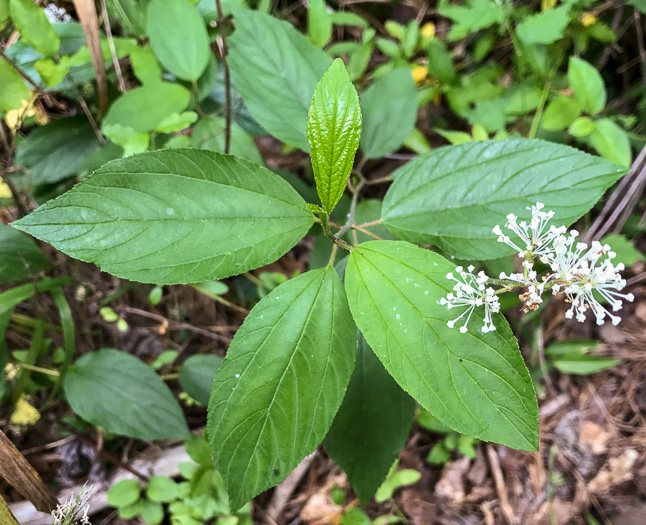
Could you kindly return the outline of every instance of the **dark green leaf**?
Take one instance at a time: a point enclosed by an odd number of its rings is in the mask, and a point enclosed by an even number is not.
[[[325,449],[333,460],[344,470],[355,492],[363,505],[373,496],[386,477],[391,466],[403,448],[414,418],[415,406],[414,400],[404,392],[384,368],[363,337],[359,334],[355,369],[342,404],[324,442]]]
[[[185,392],[205,406],[208,404],[214,376],[222,361],[220,356],[210,355],[196,355],[188,358],[180,368],[178,374],[178,380]]]
[[[48,260],[37,245],[32,239],[4,224],[0,224],[0,283],[4,283],[18,281],[29,277],[41,270],[48,269],[50,265]]]
[[[417,99],[415,84],[409,68],[400,68],[392,71],[382,77],[369,87],[361,97],[361,106],[363,113],[363,126],[360,144],[361,150],[367,158],[377,158],[393,152],[399,148],[414,129],[417,112]]]
[[[455,267],[437,254],[404,242],[370,241],[354,249],[347,264],[345,277],[346,289],[353,317],[370,346],[399,385],[442,422],[458,432],[525,450],[538,450],[538,408],[532,383],[511,330],[502,315],[494,314],[495,332],[481,333],[483,313],[476,310],[472,315],[468,332],[463,334],[456,328],[449,328],[446,323],[458,316],[438,302],[451,290],[451,281],[444,276]]]
[[[148,366],[132,355],[117,350],[103,349],[86,354],[77,360],[66,376],[64,384],[65,395],[72,409],[80,416],[94,425],[112,433],[145,440],[170,439],[185,439],[189,433],[181,408],[169,389],[158,375]]]
[[[34,184],[45,184],[56,183],[77,173],[87,158],[100,148],[101,144],[94,133],[90,124],[85,117],[79,116],[53,121],[29,134],[26,139],[19,144],[16,154],[15,164],[28,170],[31,179]]]
[[[51,244],[70,256],[96,264],[103,270],[123,278],[159,284],[198,282],[235,275],[274,261],[286,252],[302,238],[313,223],[313,217],[302,198],[282,179],[268,170],[242,159],[203,150],[176,149],[147,153],[110,162],[66,193],[13,224],[17,228]]]
[[[354,157],[359,144],[359,139],[361,132],[361,110],[359,106],[359,99],[341,59],[336,59],[325,74],[317,86],[309,109],[307,125],[307,136],[310,147],[312,163],[318,194],[324,209],[329,213],[333,210],[345,190],[347,180],[353,167]]]
[[[206,149],[219,152],[225,152],[225,132],[226,120],[220,117],[208,117],[200,120],[195,127],[192,134],[191,141],[192,146],[202,149]],[[250,135],[241,127],[237,123],[233,122],[231,128],[231,134],[230,153],[261,165],[264,164],[264,160]]]
[[[171,73],[182,80],[196,81],[206,68],[210,54],[210,45],[204,22],[197,8],[188,0],[151,0],[147,12],[147,32],[152,47],[160,62]]]
[[[224,361],[216,374],[209,406],[208,432],[216,465],[224,480],[231,500],[231,508],[236,509],[260,492],[278,483],[308,454],[318,446],[325,436],[342,401],[354,365],[356,341],[356,334],[341,281],[332,267],[310,271],[280,285],[255,306],[235,336]]]
[[[626,172],[607,161],[566,146],[532,139],[512,139],[514,140],[474,142],[443,148],[421,156],[405,165],[393,174],[395,181],[385,196],[382,213],[387,228],[399,238],[420,244],[435,244],[453,255],[466,259],[480,260],[497,258],[512,253],[511,249],[499,242],[491,230],[496,224],[504,225],[506,214],[515,213],[520,219],[530,219],[530,212],[525,208],[539,201],[555,212],[554,222],[556,226],[572,224],[595,204],[607,189]]]
[[[108,0],[107,4],[109,8],[110,17],[114,17],[127,32],[140,38],[145,36],[146,14],[148,1],[132,0]]]
[[[599,112],[605,107],[606,101],[606,90],[602,79],[599,73],[592,65],[585,61],[576,57],[570,57],[568,69],[568,79],[576,98],[580,104],[583,111],[591,114],[595,114]]]
[[[266,131],[282,141],[308,152],[306,133],[307,113],[316,85],[331,63],[330,59],[323,51],[312,44],[290,24],[259,12],[236,9],[234,22],[236,30],[229,40],[229,61],[233,80],[251,114]]]
[[[47,18],[42,8],[30,0],[10,0],[10,8],[13,24],[20,34],[22,40],[30,45],[37,51],[48,57],[54,56],[59,51],[60,40],[53,27]]]

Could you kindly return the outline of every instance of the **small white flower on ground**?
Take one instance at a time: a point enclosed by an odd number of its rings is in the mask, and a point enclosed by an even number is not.
[[[466,271],[459,265],[456,269],[457,277],[451,272],[446,275],[447,279],[455,281],[452,292],[440,300],[440,304],[450,309],[455,308],[466,308],[457,318],[447,322],[447,326],[451,328],[455,327],[456,323],[466,316],[464,322],[460,328],[460,333],[468,332],[468,324],[475,309],[484,306],[484,323],[480,331],[484,333],[496,330],[491,315],[500,311],[499,299],[492,287],[485,287],[489,277],[482,271],[475,275],[471,272],[476,268],[469,266]]]

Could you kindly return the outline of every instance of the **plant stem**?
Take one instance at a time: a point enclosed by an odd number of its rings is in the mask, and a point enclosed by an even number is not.
[[[335,234],[335,238],[339,239],[349,230],[351,229],[355,222],[356,209],[358,202],[358,198],[361,190],[366,183],[366,180],[360,175],[361,179],[354,189],[354,191],[346,224],[342,227],[340,231]]]
[[[337,253],[338,249],[338,245],[337,244],[333,244],[332,252],[331,253],[327,266],[332,266],[334,263]]]
[[[215,0],[218,17],[218,22],[219,37],[218,41],[221,49],[221,55],[224,67],[225,93],[225,116],[226,120],[225,135],[225,153],[230,154],[231,126],[231,90],[230,73],[228,65],[228,48],[226,38],[226,28],[224,22],[224,17],[221,2],[221,0]]]
[[[12,361],[12,364],[20,368],[43,374],[48,375],[55,377],[59,377],[60,373],[58,371],[44,368],[33,365],[29,365],[29,364],[18,361]]]

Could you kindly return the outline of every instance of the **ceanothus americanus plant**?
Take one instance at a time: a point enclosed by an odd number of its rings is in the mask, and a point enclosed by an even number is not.
[[[289,183],[268,169],[238,157],[194,149],[153,151],[110,162],[67,192],[12,225],[76,258],[88,261],[121,278],[166,285],[226,278],[266,265],[286,253],[315,226],[334,242],[328,266],[288,279],[256,304],[235,336],[214,379],[208,414],[208,433],[216,465],[227,485],[233,509],[280,481],[322,442],[330,455],[344,469],[362,502],[372,497],[403,445],[411,427],[416,402],[457,432],[520,449],[537,450],[539,413],[533,386],[510,326],[500,313],[494,284],[505,290],[524,285],[527,308],[535,308],[545,290],[565,294],[572,306],[567,315],[582,320],[589,310],[600,320],[614,317],[600,300],[607,299],[614,311],[620,306],[622,282],[608,248],[595,243],[588,247],[576,242],[576,235],[552,224],[553,217],[567,226],[587,212],[625,171],[612,163],[562,145],[527,139],[475,142],[447,147],[420,156],[397,170],[381,207],[381,218],[369,224],[354,225],[352,212],[345,226],[336,228],[329,219],[350,178],[363,124],[359,99],[342,62],[336,59],[315,88],[307,119],[307,135],[320,204],[306,202]],[[523,256],[523,272],[494,279],[475,273],[478,262],[516,254]],[[378,223],[399,240],[374,240],[354,245],[345,234],[352,228],[365,232]],[[539,277],[532,266],[536,258],[549,267],[545,279]],[[521,240],[512,239],[497,226],[506,215],[508,228]],[[466,271],[445,257],[475,262]],[[359,189],[364,175],[356,171],[352,188]],[[354,191],[353,210],[361,193]]]

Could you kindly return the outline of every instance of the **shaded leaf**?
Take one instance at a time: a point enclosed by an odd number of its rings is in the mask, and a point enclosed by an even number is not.
[[[14,25],[20,34],[22,40],[30,45],[37,51],[48,57],[52,57],[58,52],[60,44],[60,40],[53,27],[47,18],[42,8],[30,0],[10,0],[10,5],[11,17]]]
[[[169,389],[158,375],[148,366],[132,355],[117,350],[103,349],[96,352],[87,353],[77,360],[67,374],[64,383],[65,396],[73,410],[80,416],[94,425],[103,428],[108,432],[144,440],[171,439],[185,439],[189,433],[181,408]]]
[[[393,463],[403,448],[410,431],[415,411],[415,401],[405,393],[388,373],[368,345],[364,338],[359,333],[355,368],[342,404],[326,437],[323,445],[330,456],[345,472],[356,494],[364,506],[375,493],[386,477]]]
[[[214,376],[222,361],[222,358],[216,355],[196,355],[188,358],[179,369],[178,374],[178,380],[185,392],[205,406],[208,404]]]
[[[41,270],[48,269],[50,265],[49,261],[34,241],[25,235],[6,225],[0,223],[0,283],[4,283],[17,281],[28,278]]]
[[[0,91],[0,111],[5,111],[20,108],[23,102],[29,99],[30,95],[30,91],[20,75],[6,59],[0,57],[0,84],[2,88]]]

